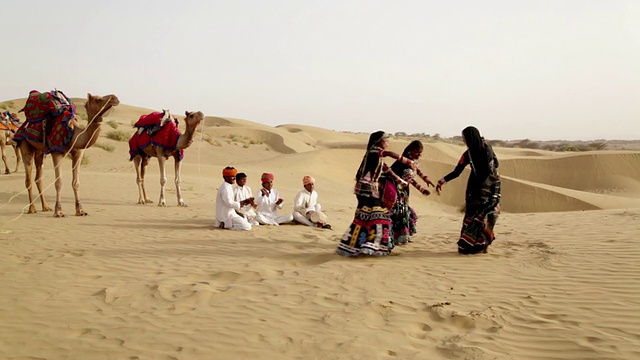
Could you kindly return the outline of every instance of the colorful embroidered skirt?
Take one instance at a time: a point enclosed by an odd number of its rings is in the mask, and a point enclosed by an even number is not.
[[[391,241],[391,219],[388,209],[381,206],[379,199],[375,198],[358,196],[358,206],[352,223],[345,233],[341,241],[336,250],[339,255],[346,256],[357,256],[361,254],[376,256],[384,256],[389,254],[393,248],[393,241]]]
[[[392,222],[392,227],[393,243],[396,245],[402,245],[408,243],[411,236],[416,233],[417,216],[414,210],[408,205],[409,201],[409,190],[404,186],[398,185],[392,179],[388,179],[384,182],[383,205],[389,209]]]
[[[416,234],[417,215],[411,207],[405,205],[400,204],[393,210],[391,216],[393,224],[393,241],[395,245],[402,245],[408,243],[412,235]]]
[[[495,238],[493,229],[500,212],[500,207],[497,203],[495,206],[491,206],[489,211],[477,211],[467,208],[464,219],[460,237],[457,244],[459,254],[475,254],[481,252],[485,252]]]

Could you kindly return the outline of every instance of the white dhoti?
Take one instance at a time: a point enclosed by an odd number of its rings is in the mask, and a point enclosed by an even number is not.
[[[328,221],[328,217],[321,210],[320,204],[317,204],[313,207],[314,211],[308,211],[306,215],[296,211],[293,214],[293,218],[298,222],[305,225],[317,227],[318,224],[325,225]]]

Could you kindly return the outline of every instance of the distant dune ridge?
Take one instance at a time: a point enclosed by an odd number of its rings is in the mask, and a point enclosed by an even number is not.
[[[460,256],[455,252],[468,169],[459,179],[446,184],[441,196],[412,193],[411,204],[419,215],[418,232],[409,245],[397,248],[389,258],[344,259],[334,254],[335,246],[352,219],[356,203],[352,186],[369,134],[332,131],[321,127],[291,124],[273,127],[245,120],[206,115],[183,159],[182,191],[189,208],[177,207],[172,165],[167,167],[167,208],[136,204],[138,197],[135,172],[129,158],[127,141],[112,140],[133,134],[133,124],[142,115],[158,110],[120,104],[106,119],[97,145],[87,150],[80,181],[84,208],[90,216],[56,219],[48,211],[21,215],[27,203],[22,165],[16,174],[0,176],[0,300],[0,358],[310,359],[640,359],[640,278],[636,267],[640,258],[640,151],[603,150],[574,153],[496,147],[503,184],[503,214],[496,227],[497,239],[487,255]],[[260,189],[259,175],[267,170],[275,175],[274,187],[280,191],[289,212],[304,175],[311,175],[334,230],[322,230],[299,225],[259,226],[246,233],[213,229],[215,191],[222,182],[221,170],[230,164],[246,174],[254,193]],[[426,140],[420,167],[435,181],[452,170],[465,147],[450,142]],[[145,179],[150,198],[157,203],[159,186],[157,162],[151,161]],[[45,196],[54,201],[53,170],[50,157],[44,159]],[[63,166],[63,207],[72,207],[70,166]],[[399,152],[413,139],[409,137],[392,137],[391,148]],[[14,113],[24,105],[25,99],[15,99],[6,107]],[[170,109],[176,114],[202,109]],[[86,99],[73,98],[79,110]],[[483,136],[492,133],[478,124]],[[8,151],[11,168],[16,158]]]

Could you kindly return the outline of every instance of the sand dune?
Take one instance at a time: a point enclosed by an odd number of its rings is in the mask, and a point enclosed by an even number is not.
[[[592,152],[584,154],[575,154],[538,159],[512,159],[501,161],[500,168],[502,174],[525,180],[566,188],[583,191],[601,193],[607,193],[611,192],[640,195],[640,152]]]
[[[80,197],[88,217],[53,218],[51,213],[21,214],[28,200],[24,188],[24,171],[0,177],[0,337],[0,358],[300,359],[640,359],[640,281],[637,274],[640,209],[640,153],[609,151],[567,154],[497,148],[503,180],[503,215],[496,226],[497,239],[488,255],[459,256],[454,246],[458,235],[467,173],[446,186],[441,196],[412,194],[411,204],[419,214],[418,233],[411,244],[396,249],[391,257],[378,259],[343,259],[332,252],[350,222],[356,202],[352,192],[354,174],[363,154],[367,134],[342,133],[310,126],[290,125],[271,127],[246,120],[208,116],[186,151],[182,173],[182,186],[187,208],[177,207],[171,165],[168,169],[167,207],[136,204],[138,195],[127,143],[106,138],[110,130],[133,134],[131,123],[152,110],[121,104],[107,119],[98,143],[112,145],[87,149],[88,163],[81,167]],[[221,169],[230,164],[249,174],[249,184],[256,192],[262,171],[274,173],[288,212],[303,175],[315,176],[321,201],[335,230],[323,230],[296,225],[260,226],[244,233],[213,229],[215,191],[222,181]],[[419,166],[435,180],[453,168],[465,148],[444,142],[428,142]],[[63,164],[63,209],[69,216],[73,209],[70,160]],[[159,169],[153,160],[147,175],[147,189],[154,201],[159,195]],[[51,203],[55,195],[51,159],[45,158],[44,192]],[[400,152],[409,140],[393,139],[392,149]]]

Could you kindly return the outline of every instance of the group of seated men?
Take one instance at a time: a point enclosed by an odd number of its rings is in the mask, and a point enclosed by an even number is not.
[[[274,175],[270,173],[262,173],[261,178],[262,187],[254,198],[251,188],[247,184],[247,175],[239,172],[234,167],[226,167],[222,173],[224,181],[218,190],[216,198],[216,226],[223,229],[238,230],[250,230],[252,226],[263,225],[278,225],[295,221],[302,224],[310,226],[331,229],[327,217],[322,211],[321,207],[318,203],[318,194],[314,189],[316,180],[310,176],[304,176],[302,181],[304,189],[297,193],[294,199],[293,213],[279,215],[277,211],[283,208],[283,200],[277,190],[273,188]]]

